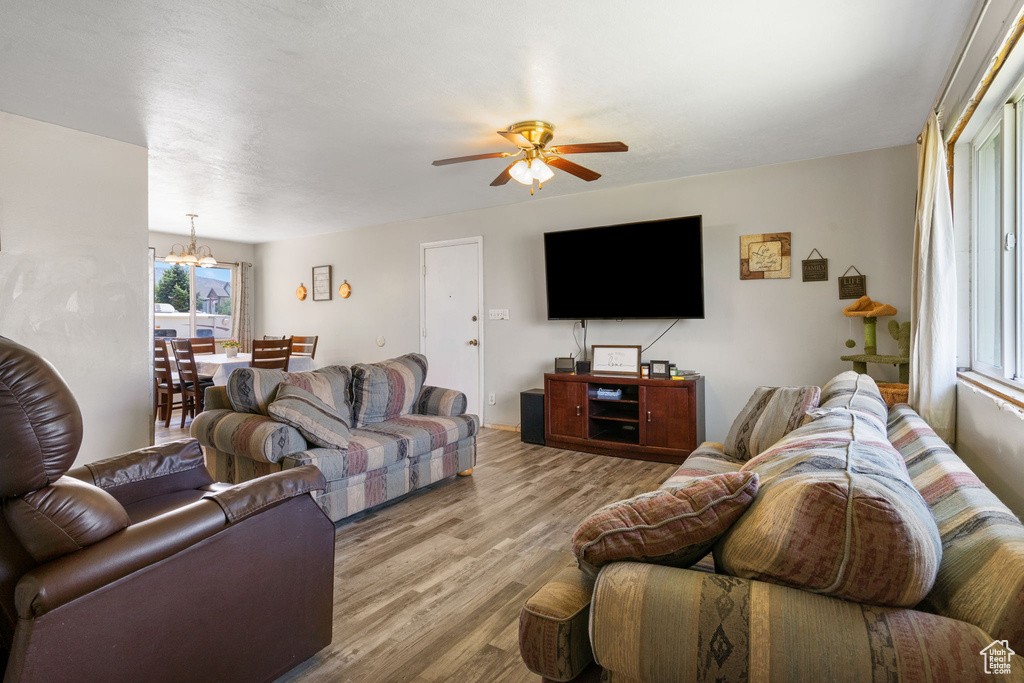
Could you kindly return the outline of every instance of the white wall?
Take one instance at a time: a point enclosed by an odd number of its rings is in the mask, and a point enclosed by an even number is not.
[[[552,369],[553,357],[575,353],[570,322],[545,320],[542,232],[702,213],[705,236],[704,258],[707,319],[681,322],[644,356],[669,360],[706,373],[708,439],[722,440],[732,420],[757,384],[820,384],[850,365],[840,362],[851,327],[837,293],[837,277],[852,263],[867,275],[868,295],[900,308],[900,321],[909,319],[910,271],[916,184],[913,145],[861,153],[544,199],[543,194],[519,204],[256,245],[256,262],[262,272],[256,296],[256,333],[320,334],[319,362],[347,364],[380,360],[418,349],[419,243],[475,235],[484,236],[485,308],[509,308],[512,320],[486,321],[486,392],[497,393],[497,404],[486,408],[485,422],[512,425],[519,423],[519,391],[542,385],[542,374]],[[787,231],[793,235],[793,279],[770,281],[739,281],[738,238],[744,234]],[[593,321],[587,342],[649,344],[668,326],[665,321]],[[298,301],[293,293],[302,281],[309,287],[311,266],[333,264],[335,285],[346,278],[354,289],[350,300]],[[615,286],[616,257],[649,260],[652,267],[681,268],[685,257],[637,243],[634,250],[595,265],[594,288]],[[830,277],[828,283],[802,283],[799,263],[816,246],[829,259]],[[895,351],[895,342],[880,330],[880,348]],[[875,368],[876,376],[895,380],[895,368]],[[852,337],[863,344],[862,322],[852,322]],[[496,192],[527,192],[512,183]],[[383,349],[374,344],[378,334],[389,340]],[[579,182],[563,174],[551,182]]]
[[[961,381],[958,385],[957,453],[1000,499],[1020,517],[1024,518],[1024,439],[1024,412],[982,390]]]
[[[60,370],[80,404],[85,432],[78,463],[92,461],[148,445],[151,419],[149,359],[151,355],[151,333],[148,328],[147,281],[147,149],[136,146],[0,112],[0,333],[39,352]]]

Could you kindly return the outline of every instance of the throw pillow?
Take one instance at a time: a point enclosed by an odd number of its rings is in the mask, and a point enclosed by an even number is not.
[[[712,545],[743,513],[754,499],[758,489],[758,475],[752,472],[730,472],[694,479],[680,486],[673,486],[647,493],[603,507],[592,514],[576,529],[572,539],[572,548],[581,569],[592,575],[609,562],[625,560],[660,564],[686,568],[706,555]]]
[[[373,364],[357,364],[352,367],[355,427],[360,427],[385,421],[412,412],[412,408],[424,384],[427,371],[427,359],[422,354],[412,353],[397,358]]]
[[[941,540],[932,512],[911,482],[902,457],[876,429],[873,418],[849,409],[834,409],[781,439],[775,446],[746,463],[740,471],[757,473],[760,477],[760,493],[746,514],[726,532],[714,549],[716,564],[722,573],[770,582],[863,603],[912,608],[928,594],[934,584],[942,554]]]
[[[269,405],[268,410],[271,417],[298,430],[307,441],[324,448],[345,449],[349,446],[350,430],[346,421],[330,406],[313,394],[298,386],[287,383],[279,385],[276,399]]]
[[[351,371],[345,366],[329,366],[311,372],[291,373],[275,370],[251,368],[237,368],[229,375],[226,390],[233,410],[242,413],[269,415],[267,408],[274,399],[279,385],[285,382],[300,387],[313,394],[332,408],[348,423],[352,423],[352,410],[350,397]]]
[[[724,444],[724,452],[731,457],[745,461],[768,449],[784,436],[805,423],[807,411],[819,405],[820,389],[815,386],[781,387],[762,387],[756,389],[744,408],[733,423]]]

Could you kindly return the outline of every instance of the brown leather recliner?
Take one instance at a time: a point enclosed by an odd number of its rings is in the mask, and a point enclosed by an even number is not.
[[[82,422],[77,403],[57,371],[31,350],[0,337],[0,552],[0,667],[6,662],[4,683],[39,681],[263,681],[275,678],[329,644],[332,633],[334,527],[308,493],[325,486],[322,474],[313,466],[299,467],[234,486],[213,483],[196,440],[187,439],[136,451],[69,470],[82,440]]]

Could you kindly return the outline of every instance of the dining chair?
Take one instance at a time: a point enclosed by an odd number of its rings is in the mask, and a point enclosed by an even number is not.
[[[292,356],[307,356],[312,360],[315,356],[318,340],[318,336],[292,336]]]
[[[182,397],[182,411],[181,428],[185,425],[186,414],[193,418],[204,409],[204,397],[206,388],[214,385],[212,377],[199,375],[190,339],[172,339],[171,346],[178,371],[180,388]]]
[[[283,340],[289,338],[285,335],[264,335],[263,338],[265,340]]]
[[[154,341],[154,419],[163,419],[165,428],[169,427],[172,412],[175,405],[174,395],[180,392],[180,385],[172,369],[172,363],[166,347],[166,339],[157,337]]]
[[[193,354],[197,355],[210,354],[216,354],[216,340],[212,337],[197,337],[195,338],[189,338]]]
[[[252,368],[273,369],[287,371],[292,348],[292,338],[277,340],[253,340],[252,360],[250,364]]]

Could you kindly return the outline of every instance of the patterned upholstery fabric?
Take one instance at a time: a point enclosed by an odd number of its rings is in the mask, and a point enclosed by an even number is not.
[[[467,411],[467,398],[463,392],[431,386],[423,386],[415,403],[413,412],[422,415],[448,416],[461,415]]]
[[[381,422],[410,413],[424,383],[427,370],[427,361],[424,355],[414,353],[374,364],[359,364],[352,366],[355,426],[360,427]]]
[[[739,471],[744,463],[729,456],[724,453],[722,443],[704,442],[690,454],[681,466],[662,484],[662,488],[682,485],[694,479],[712,475]]]
[[[286,456],[303,451],[308,447],[306,440],[295,428],[277,421],[268,416],[247,414],[223,409],[202,411],[191,423],[190,434],[208,448],[266,463],[276,463]]]
[[[231,405],[236,412],[266,415],[269,404],[274,400],[279,385],[285,382],[299,387],[311,393],[334,409],[347,424],[352,425],[352,410],[350,398],[351,370],[342,366],[329,366],[311,372],[287,373],[282,371],[252,368],[236,368],[228,377],[227,392]]]
[[[631,560],[688,568],[707,554],[711,546],[747,509],[757,492],[758,476],[752,472],[731,472],[691,480],[681,485],[646,493],[602,507],[585,519],[576,530],[572,538],[572,548],[581,570],[595,577],[600,567],[614,561]]]
[[[737,459],[745,461],[769,448],[782,437],[809,421],[807,410],[817,407],[821,390],[815,386],[783,387],[761,387],[756,389],[741,412],[732,424],[724,445],[724,452]]]
[[[889,438],[905,459],[915,487],[920,491],[934,514],[942,540],[943,556],[935,585],[924,606],[946,616],[975,624],[995,638],[1008,640],[1020,653],[1024,640],[1024,526],[982,483],[913,409],[903,403],[891,409],[888,428]],[[1024,670],[1022,655],[1017,655],[1013,664]]]
[[[594,657],[613,681],[769,681],[781,683],[800,681],[931,681],[935,683],[1008,680],[984,673],[981,652],[993,639],[974,625],[918,611],[880,607],[838,600],[791,588],[738,578],[646,564],[622,562],[604,568],[596,583],[591,604],[591,635]],[[1020,680],[1019,673],[1009,679]]]
[[[885,436],[889,410],[875,382],[870,376],[850,371],[841,373],[828,382],[822,389],[820,405],[821,409],[848,409],[871,419],[881,435]]]
[[[594,581],[572,565],[565,568],[538,590],[525,604],[520,613],[519,626],[519,645],[523,661],[532,672],[554,681],[568,681],[576,677],[593,659],[588,632],[588,622]]]
[[[275,400],[267,407],[271,417],[278,421],[296,428],[308,442],[326,448],[344,449],[348,447],[350,434],[349,426],[334,409],[306,390],[286,382],[280,385]]]
[[[717,565],[726,574],[772,582],[864,603],[912,607],[923,599],[933,586],[941,557],[941,542],[934,518],[923,498],[913,487],[901,456],[875,428],[873,416],[846,409],[828,414],[790,433],[772,448],[746,463],[741,470],[757,472],[761,478],[761,491],[747,513],[722,537],[714,552]]]

